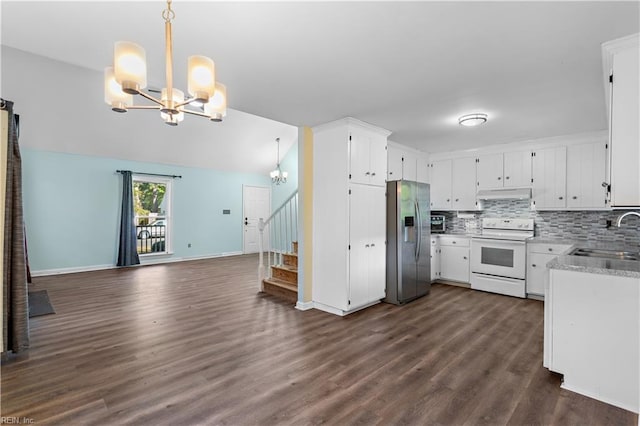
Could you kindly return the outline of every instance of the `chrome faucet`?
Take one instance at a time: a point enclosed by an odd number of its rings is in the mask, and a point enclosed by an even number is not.
[[[622,214],[617,220],[616,226],[619,227],[621,226],[622,219],[627,216],[632,215],[634,215],[640,217],[640,213],[633,211],[629,211],[629,212]]]

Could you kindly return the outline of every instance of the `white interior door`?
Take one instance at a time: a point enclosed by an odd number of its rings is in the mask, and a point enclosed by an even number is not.
[[[271,188],[243,185],[243,251],[245,254],[258,252],[259,245],[258,236],[259,232],[258,225],[260,217],[265,220],[269,217],[271,209],[270,203],[271,197]],[[265,231],[263,243],[263,249],[268,248],[268,235]]]

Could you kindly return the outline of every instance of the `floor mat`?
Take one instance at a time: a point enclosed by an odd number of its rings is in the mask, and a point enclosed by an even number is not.
[[[28,293],[29,313],[29,317],[33,317],[45,315],[50,314],[55,314],[55,310],[51,304],[48,294],[46,290],[39,290]]]

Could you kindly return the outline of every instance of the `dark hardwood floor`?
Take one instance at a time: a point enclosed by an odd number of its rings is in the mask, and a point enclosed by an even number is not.
[[[313,310],[302,312],[273,297],[256,293],[257,258],[253,255],[163,265],[35,278],[32,289],[47,289],[57,314],[31,319],[31,350],[2,366],[1,415],[33,418],[36,424],[130,424],[153,425],[176,424],[274,425],[279,424],[394,424],[637,425],[636,414],[560,389],[560,377],[542,368],[543,303],[502,296],[441,284],[434,285],[430,295],[402,307],[381,304],[343,318]]]

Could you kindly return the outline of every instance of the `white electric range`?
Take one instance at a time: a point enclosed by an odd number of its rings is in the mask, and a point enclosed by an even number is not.
[[[526,263],[526,239],[534,236],[534,219],[482,218],[482,234],[472,238],[470,258],[471,266],[471,288],[491,292],[503,294],[522,298],[526,297],[525,281]]]

